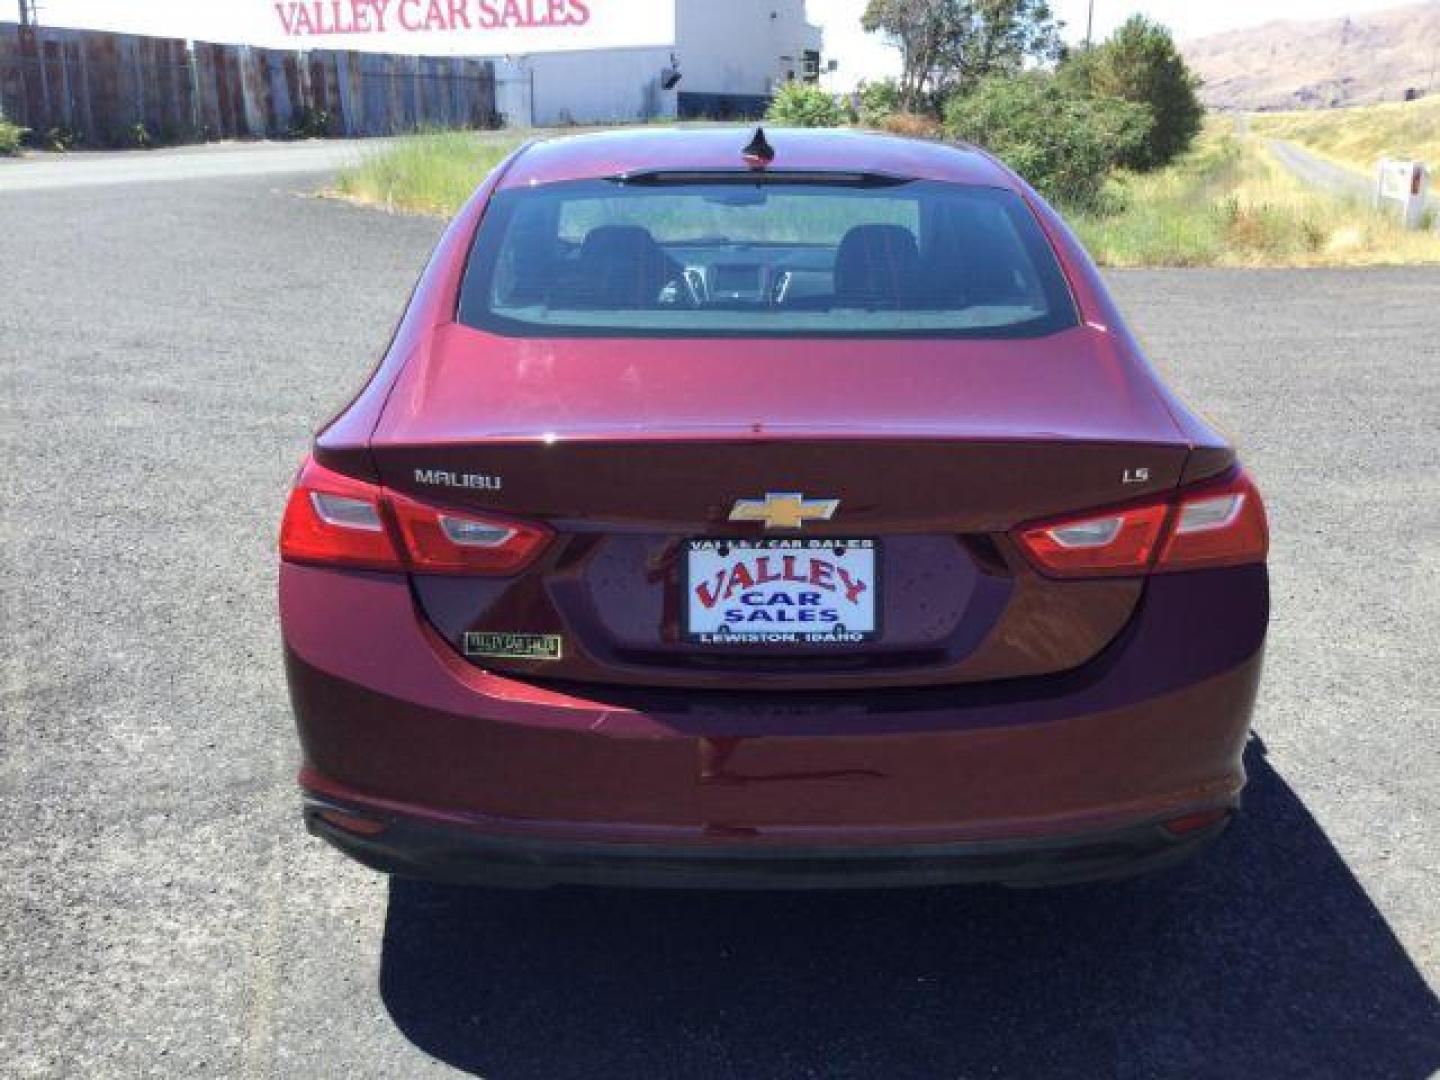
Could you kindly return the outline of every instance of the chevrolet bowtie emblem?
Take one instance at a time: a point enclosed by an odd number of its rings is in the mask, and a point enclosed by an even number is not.
[[[801,493],[767,493],[764,499],[741,499],[736,501],[729,515],[729,520],[737,522],[762,522],[766,529],[799,529],[808,521],[830,520],[839,506],[839,499],[825,499],[807,500]]]

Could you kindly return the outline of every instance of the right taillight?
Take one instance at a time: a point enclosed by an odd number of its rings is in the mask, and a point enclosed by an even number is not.
[[[357,480],[319,465],[311,459],[302,467],[284,515],[280,540],[281,558],[292,562],[353,568],[435,574],[512,575],[522,570],[537,558],[553,534],[543,525],[435,507],[368,482]]]
[[[1268,552],[1268,527],[1262,500],[1256,487],[1245,472],[1238,470],[1226,478],[1181,491],[1175,496],[1176,511],[1156,562],[1155,573],[1239,565],[1264,561]]]
[[[1268,533],[1263,505],[1255,485],[1243,471],[1237,470],[1220,479],[1177,491],[1166,498],[1024,525],[1014,533],[1020,547],[1044,575],[1063,578],[1143,575],[1264,562],[1268,549]]]

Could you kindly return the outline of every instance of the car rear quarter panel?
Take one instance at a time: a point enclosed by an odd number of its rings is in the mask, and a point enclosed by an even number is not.
[[[1017,174],[1009,172],[1048,235],[1070,285],[1083,320],[1106,334],[1108,345],[1127,367],[1148,382],[1155,396],[1168,411],[1178,431],[1193,449],[1180,481],[1184,484],[1194,483],[1225,471],[1236,463],[1236,453],[1229,439],[1191,408],[1168,386],[1144,351],[1109,292],[1098,267],[1064,219]]]
[[[323,427],[315,439],[314,456],[322,465],[361,479],[376,480],[375,472],[367,447],[397,378],[413,357],[427,353],[436,328],[453,322],[456,299],[473,238],[491,195],[513,163],[525,152],[528,144],[521,146],[494,169],[444,231],[416,285],[381,360],[354,399]]]

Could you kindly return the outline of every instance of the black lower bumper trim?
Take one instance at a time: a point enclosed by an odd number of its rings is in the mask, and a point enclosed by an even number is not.
[[[342,804],[308,797],[304,812],[308,829],[369,868],[399,876],[496,887],[539,888],[565,884],[683,888],[796,889],[925,886],[986,882],[1021,887],[1067,884],[1132,876],[1180,863],[1225,830],[1231,815],[1202,830],[1177,840],[1157,824],[1083,836],[1015,841],[849,847],[709,846],[560,842],[497,837],[407,820],[391,820],[378,835],[363,836],[334,825],[319,815],[323,809],[352,810]]]

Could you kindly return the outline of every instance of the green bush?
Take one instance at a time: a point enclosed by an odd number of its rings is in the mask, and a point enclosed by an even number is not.
[[[901,111],[901,92],[898,82],[893,79],[885,79],[875,82],[868,82],[861,85],[858,95],[859,99],[858,118],[860,123],[868,127],[883,127],[890,116]]]
[[[0,116],[0,155],[14,155],[19,152],[22,141],[28,133],[28,129],[19,126]]]
[[[982,81],[972,92],[952,97],[945,108],[946,127],[952,135],[985,148],[1005,161],[1048,199],[1075,208],[1095,207],[1102,201],[1106,179],[1117,164],[1134,155],[1149,133],[1154,120],[1148,106],[1081,93],[1042,71],[1016,76],[993,76]]]
[[[300,139],[325,138],[329,135],[331,126],[331,117],[328,111],[305,106],[297,109],[293,115],[288,133],[291,138]]]
[[[1126,21],[1110,38],[1090,52],[1081,53],[1061,67],[1060,81],[1086,93],[1146,105],[1151,109],[1155,121],[1145,139],[1121,161],[1125,166],[1142,172],[1166,166],[1189,149],[1200,132],[1205,112],[1197,94],[1199,82],[1177,50],[1168,29],[1137,14]]]
[[[793,81],[784,84],[774,98],[766,114],[766,121],[789,127],[838,127],[846,122],[845,110],[835,98],[817,85]]]

